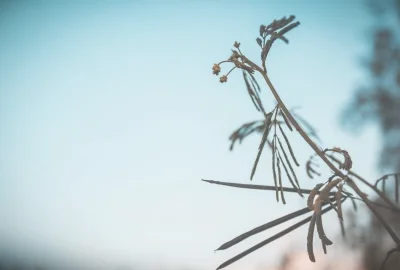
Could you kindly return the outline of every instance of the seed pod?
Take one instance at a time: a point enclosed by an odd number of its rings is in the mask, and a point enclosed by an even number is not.
[[[336,178],[338,179],[333,180],[325,186],[325,187],[321,192],[319,196],[319,199],[323,201],[327,201],[329,200],[329,196],[330,192],[332,189],[334,187],[342,181],[342,179],[340,178]]]
[[[349,154],[346,150],[341,150],[341,151],[343,155],[345,160],[344,161],[341,167],[343,167],[341,168],[348,171],[350,170],[352,166],[352,162],[351,158]]]
[[[319,237],[321,240],[323,244],[327,245],[331,245],[334,243],[329,239],[328,239],[324,231],[322,220],[322,217],[320,213],[316,213],[316,224],[317,230]],[[321,207],[319,203],[318,207]]]
[[[314,204],[314,199],[319,190],[324,184],[320,183],[316,185],[311,191],[308,197],[307,201],[307,205],[310,210],[313,210],[314,209],[313,202]]]
[[[316,220],[316,215],[315,212],[311,219],[308,231],[307,240],[307,250],[310,261],[315,262],[315,258],[313,250],[313,239],[314,231]]]

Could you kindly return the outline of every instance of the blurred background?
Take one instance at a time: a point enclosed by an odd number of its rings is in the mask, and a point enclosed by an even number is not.
[[[269,76],[288,107],[299,107],[296,111],[316,128],[323,147],[339,146],[350,153],[356,172],[373,182],[383,174],[400,170],[400,55],[399,30],[400,0],[313,1],[309,0],[228,1],[222,0],[184,1],[170,0],[134,1],[98,1],[2,0],[0,7],[0,269],[214,269],[224,261],[294,223],[294,221],[265,232],[226,251],[213,252],[223,243],[252,228],[305,206],[305,201],[295,195],[287,195],[287,205],[278,204],[273,193],[229,188],[205,183],[201,179],[248,183],[260,137],[251,136],[240,146],[229,152],[229,135],[243,123],[261,119],[248,97],[240,72],[233,72],[225,85],[212,75],[212,65],[228,58],[234,41],[241,42],[241,50],[249,58],[259,62],[259,48],[255,41],[261,24],[267,24],[284,16],[295,15],[302,24],[287,35],[291,44],[275,42],[267,63]],[[232,270],[323,269],[377,269],[388,250],[394,246],[381,227],[361,205],[355,215],[351,205],[345,205],[345,225],[348,230],[346,241],[341,238],[339,223],[333,212],[324,217],[327,234],[335,241],[326,256],[316,244],[317,263],[310,263],[306,251],[306,226],[272,243],[228,267]],[[302,165],[297,171],[303,188],[313,188],[318,180],[307,178],[304,166],[312,151],[294,132],[290,138]],[[254,184],[272,185],[270,155],[263,155]],[[272,96],[260,79],[263,101],[270,111],[274,105]],[[393,255],[385,269],[397,269],[400,258]],[[399,232],[400,218],[384,212]],[[223,75],[231,68],[223,66]]]

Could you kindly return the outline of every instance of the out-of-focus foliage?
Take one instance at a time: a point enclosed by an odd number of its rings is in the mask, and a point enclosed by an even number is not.
[[[387,255],[387,251],[393,248],[393,244],[387,233],[381,224],[376,218],[372,218],[370,222],[364,227],[357,222],[356,217],[352,211],[347,217],[347,219],[352,221],[348,227],[347,230],[351,236],[347,242],[351,247],[362,251],[361,262],[363,269],[370,270],[376,270],[380,268]],[[399,233],[400,231],[400,215],[385,209],[380,209],[380,213],[395,230]],[[386,262],[384,268],[386,270],[398,270],[400,265],[400,257],[399,253],[393,253]],[[380,203],[384,203],[380,198],[374,201]]]
[[[372,44],[371,54],[365,61],[367,73],[364,85],[359,88],[343,113],[343,122],[354,130],[359,129],[361,125],[369,122],[378,124],[381,132],[382,140],[382,145],[380,163],[380,169],[387,169],[391,171],[400,171],[400,0],[368,0],[367,5],[375,20],[371,35]],[[379,269],[386,255],[387,250],[393,248],[392,244],[384,228],[375,217],[371,217],[370,223],[362,229],[355,219],[353,230],[349,235],[353,236],[350,242],[351,246],[355,247],[362,251],[362,264],[364,269],[371,270]],[[380,208],[380,213],[396,231],[400,233],[400,215]],[[394,270],[400,269],[400,253],[394,253],[385,264],[384,270]],[[376,199],[376,203],[381,203],[380,199]]]
[[[356,91],[351,101],[347,106],[343,113],[343,120],[344,124],[354,130],[359,130],[360,126],[368,122],[372,122],[378,124],[380,128],[382,136],[382,152],[380,162],[380,167],[394,170],[400,167],[400,0],[368,0],[367,5],[376,20],[372,30],[372,38],[371,55],[364,61],[367,72],[363,85]]]

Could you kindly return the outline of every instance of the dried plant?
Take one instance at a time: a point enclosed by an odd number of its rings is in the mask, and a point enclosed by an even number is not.
[[[257,227],[227,242],[216,250],[224,250],[233,246],[249,237],[312,211],[311,215],[221,264],[217,269],[224,268],[265,245],[275,240],[307,223],[309,227],[307,238],[307,249],[310,261],[315,262],[313,240],[315,226],[325,254],[328,247],[334,243],[326,236],[323,225],[322,216],[332,209],[336,211],[340,224],[343,236],[345,236],[343,221],[342,205],[348,198],[352,203],[356,211],[356,200],[363,202],[382,224],[394,242],[395,246],[392,250],[388,252],[388,256],[396,251],[400,251],[400,238],[378,211],[376,207],[383,207],[400,215],[400,209],[397,205],[399,198],[399,183],[400,175],[396,173],[384,176],[372,184],[356,173],[351,170],[353,162],[350,155],[346,150],[336,147],[325,149],[320,148],[314,140],[320,140],[311,125],[292,110],[288,110],[269,78],[267,74],[266,61],[272,46],[277,39],[287,43],[289,42],[285,35],[301,23],[295,21],[295,15],[277,20],[266,26],[261,24],[259,31],[259,37],[255,40],[261,49],[261,65],[257,65],[243,54],[240,48],[240,43],[235,42],[230,58],[212,66],[213,74],[218,75],[221,71],[221,64],[233,64],[232,68],[224,75],[220,77],[220,83],[226,83],[231,72],[236,69],[241,69],[247,91],[254,106],[262,114],[264,119],[244,124],[229,137],[231,142],[230,151],[234,148],[236,142],[241,143],[249,134],[261,133],[262,137],[250,176],[250,181],[254,177],[260,157],[267,145],[272,155],[272,175],[274,182],[273,186],[231,183],[212,180],[202,180],[209,183],[240,188],[275,191],[276,200],[286,204],[284,192],[293,192],[302,197],[308,194],[306,207]],[[312,190],[300,188],[300,182],[295,172],[295,168],[300,166],[286,132],[297,132],[312,149],[314,153],[305,164],[307,175],[311,178],[322,178],[317,168],[323,164],[329,168],[332,172],[331,176],[317,184]],[[261,75],[275,98],[276,106],[270,111],[266,110],[260,97],[261,89],[254,75],[258,73]],[[385,204],[379,204],[370,200],[365,192],[359,190],[359,182],[370,188],[383,200]],[[385,182],[392,178],[395,183],[395,203],[386,195]],[[291,187],[286,187],[282,184],[285,176]]]

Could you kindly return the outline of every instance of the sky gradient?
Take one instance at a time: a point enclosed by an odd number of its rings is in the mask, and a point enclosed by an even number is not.
[[[232,72],[226,84],[220,84],[218,78],[212,75],[211,65],[228,58],[234,41],[241,42],[241,51],[256,62],[259,58],[259,48],[255,42],[260,24],[268,24],[274,19],[294,14],[302,24],[288,35],[290,45],[276,42],[267,61],[270,78],[289,107],[300,106],[299,113],[316,127],[325,147],[340,146],[351,153],[355,169],[372,180],[380,176],[375,167],[379,145],[378,131],[370,127],[356,137],[341,130],[338,119],[340,111],[356,87],[363,83],[364,73],[360,61],[369,49],[368,31],[371,21],[362,1],[210,1],[1,1],[0,6],[0,206],[0,233],[2,250],[15,249],[33,250],[40,255],[45,251],[89,258],[100,264],[117,263],[140,265],[202,269],[214,268],[225,260],[279,230],[274,230],[225,252],[213,253],[221,244],[247,230],[304,206],[305,202],[290,194],[286,205],[277,204],[272,194],[219,187],[200,182],[201,178],[248,183],[259,140],[257,136],[248,139],[231,154],[228,138],[232,131],[243,123],[261,118],[248,98],[240,72]],[[285,248],[305,249],[306,230],[303,229],[270,245],[235,264],[230,269],[254,269],[261,265],[274,265]],[[265,155],[254,181],[258,184],[272,184],[269,155]],[[295,134],[291,134],[299,159],[305,162],[312,151]],[[302,166],[298,171],[303,187],[313,187],[316,183],[307,178]],[[273,98],[263,83],[264,103],[272,109]],[[338,232],[338,224],[332,214],[332,226],[327,226],[331,236]],[[222,74],[231,67],[223,67]]]

